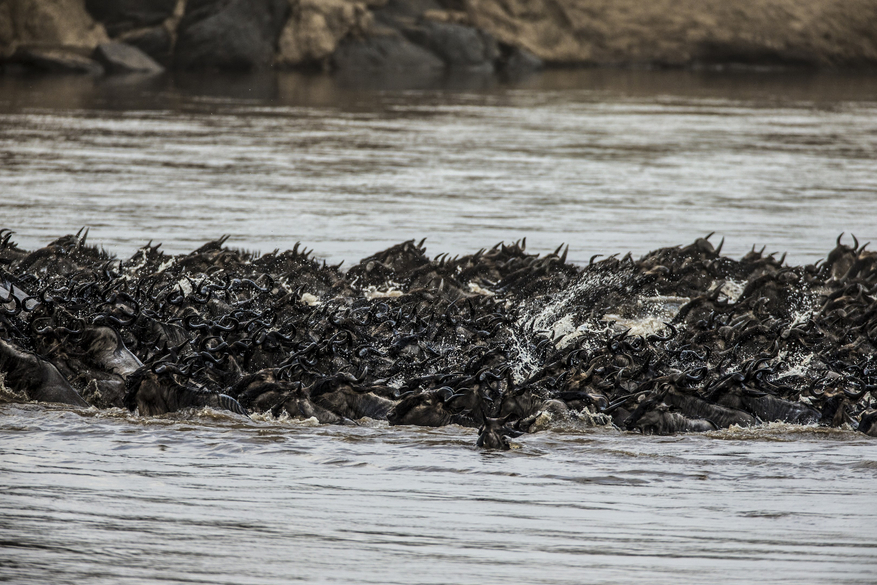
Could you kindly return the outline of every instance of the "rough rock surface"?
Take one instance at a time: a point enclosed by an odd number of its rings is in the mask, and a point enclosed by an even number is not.
[[[163,67],[146,54],[137,48],[127,44],[113,41],[115,42],[104,43],[98,46],[94,55],[95,59],[103,65],[107,72],[111,74],[138,73],[159,73],[163,71]]]
[[[817,66],[852,65],[877,62],[877,3],[873,0],[738,0],[731,2],[720,0],[551,0],[468,0],[469,13],[473,23],[502,42],[526,49],[545,61],[558,64],[579,64],[624,65],[653,64],[671,66],[737,62],[752,64],[801,64]]]
[[[178,37],[175,49],[176,66],[182,69],[254,70],[268,67],[273,63],[277,40],[289,13],[288,0],[188,0],[186,11],[177,29]]]
[[[385,35],[361,39],[344,41],[339,46],[332,59],[334,67],[341,71],[354,71],[358,72],[381,71],[391,72],[430,71],[443,69],[445,65],[443,61],[429,51],[409,41],[400,35]]]
[[[17,45],[38,45],[46,47],[73,47],[91,50],[101,43],[109,40],[103,26],[95,22],[85,9],[84,0],[0,0],[0,54],[8,55],[14,52]]]
[[[406,36],[414,42],[426,48],[437,55],[452,69],[464,69],[490,71],[494,70],[494,62],[499,56],[499,50],[496,41],[489,35],[471,27],[453,23],[425,20],[416,26],[408,28],[404,31]]]
[[[372,26],[373,16],[366,3],[352,0],[293,0],[290,17],[281,34],[278,45],[277,65],[289,67],[321,63],[334,53],[340,41],[346,37],[363,38]]]

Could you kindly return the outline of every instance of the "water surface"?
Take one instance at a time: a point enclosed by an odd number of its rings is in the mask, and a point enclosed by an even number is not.
[[[15,229],[18,243],[33,249],[87,224],[93,240],[124,256],[151,239],[172,252],[186,252],[224,233],[234,246],[266,251],[303,242],[323,258],[350,263],[403,239],[427,237],[430,253],[462,253],[526,236],[531,250],[546,251],[568,241],[572,259],[681,244],[712,231],[727,238],[724,252],[739,256],[756,243],[800,263],[824,256],[840,231],[856,233],[863,241],[877,236],[877,78],[823,74],[565,71],[505,83],[483,78],[443,80],[349,80],[286,74],[245,77],[163,77],[152,79],[0,77],[0,226]],[[42,405],[0,405],[0,582],[29,583],[287,583],[291,581],[361,583],[733,583],[873,583],[877,568],[877,441],[852,431],[784,426],[662,438],[565,425],[518,439],[511,453],[485,453],[474,449],[475,431],[454,426],[440,429],[388,428],[382,423],[318,427],[273,420],[248,420],[205,412],[146,419],[120,412],[72,411]]]
[[[231,245],[265,251],[290,248],[299,239],[328,260],[352,262],[405,239],[428,237],[430,252],[471,253],[482,247],[526,237],[533,251],[548,251],[567,241],[572,259],[582,261],[597,253],[644,253],[656,247],[686,243],[713,230],[727,239],[726,252],[739,256],[756,243],[798,262],[814,261],[829,251],[837,234],[853,232],[866,241],[877,236],[872,219],[877,213],[877,77],[849,77],[831,74],[560,71],[513,83],[474,78],[391,89],[375,84],[289,74],[236,78],[161,78],[150,80],[14,77],[0,78],[0,191],[4,225],[15,230],[22,245],[34,248],[83,225],[91,226],[94,240],[125,256],[152,239],[172,252],[186,252],[222,234],[232,234]]]
[[[520,438],[511,453],[481,453],[474,448],[475,430],[455,426],[438,429],[392,428],[377,422],[354,428],[243,420],[207,412],[187,421],[179,415],[147,420],[117,412],[80,413],[34,406],[0,406],[0,559],[0,574],[17,583],[285,583],[293,581],[360,583],[730,583],[754,580],[773,583],[872,583],[877,567],[877,515],[872,492],[877,473],[877,441],[853,432],[778,425],[751,431],[723,431],[701,436],[645,437],[603,428],[539,433]]]

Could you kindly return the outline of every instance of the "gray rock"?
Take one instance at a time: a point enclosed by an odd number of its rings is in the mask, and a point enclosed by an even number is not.
[[[165,65],[169,64],[172,56],[173,40],[169,31],[163,26],[156,26],[154,27],[138,29],[130,31],[120,36],[118,40],[139,49],[161,64]]]
[[[100,76],[104,74],[104,69],[99,63],[77,52],[62,48],[52,48],[19,46],[9,59],[11,63],[19,64],[28,68],[47,72],[58,73],[84,74]]]
[[[289,0],[188,0],[186,12],[177,29],[178,38],[174,52],[176,67],[186,69],[255,70],[269,67],[273,62],[278,38],[290,11]]]
[[[434,54],[420,46],[414,44],[401,36],[379,36],[363,39],[349,39],[341,42],[332,59],[334,67],[341,71],[409,71],[440,70],[444,68],[444,62]]]
[[[130,45],[119,42],[101,43],[96,49],[94,55],[95,60],[101,63],[109,74],[137,73],[161,73],[165,69],[149,56],[139,49]]]
[[[94,19],[102,23],[111,37],[115,37],[130,30],[157,25],[161,23],[173,14],[177,0],[85,0],[86,9]]]
[[[498,66],[501,71],[510,75],[524,74],[540,70],[544,68],[544,62],[528,50],[519,47],[507,46],[503,46],[501,52],[502,54],[498,62]]]
[[[472,27],[457,24],[428,21],[423,21],[419,25],[403,30],[404,34],[414,43],[421,45],[441,58],[449,68],[488,71],[494,71],[494,62],[499,56],[499,50],[496,41],[489,35]]]

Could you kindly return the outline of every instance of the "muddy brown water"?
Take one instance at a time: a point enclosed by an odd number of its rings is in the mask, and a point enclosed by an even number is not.
[[[824,256],[842,230],[866,241],[877,234],[877,78],[839,74],[579,71],[547,73],[509,83],[483,78],[371,80],[282,75],[105,80],[8,76],[0,78],[0,223],[31,249],[87,224],[93,240],[124,256],[151,239],[172,252],[186,252],[223,233],[233,246],[267,251],[301,241],[323,258],[349,263],[404,239],[426,237],[430,253],[463,253],[526,236],[531,250],[548,251],[567,241],[573,260],[684,243],[712,231],[726,238],[725,252],[738,257],[754,243],[806,263]],[[515,440],[510,453],[476,451],[474,429],[423,429],[366,421],[355,427],[318,426],[256,417],[252,420],[205,411],[146,419],[120,411],[78,411],[37,404],[1,404],[0,409],[0,581],[16,583],[693,583],[874,583],[877,572],[877,441],[852,431],[783,425],[671,437],[648,437],[566,421]]]

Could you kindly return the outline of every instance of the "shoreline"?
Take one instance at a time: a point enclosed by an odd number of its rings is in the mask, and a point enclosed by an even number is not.
[[[215,0],[132,0],[122,3],[93,0],[0,0],[0,67],[6,71],[25,70],[92,75],[139,73],[156,74],[166,69],[181,71],[254,71],[266,69],[372,73],[477,72],[500,75],[519,75],[546,68],[553,70],[591,68],[718,70],[829,70],[873,73],[877,68],[877,2],[870,0],[806,2],[802,0],[746,0],[730,5],[717,1],[663,0],[645,5],[636,1],[575,0],[526,2],[489,0],[271,0],[219,2]]]

